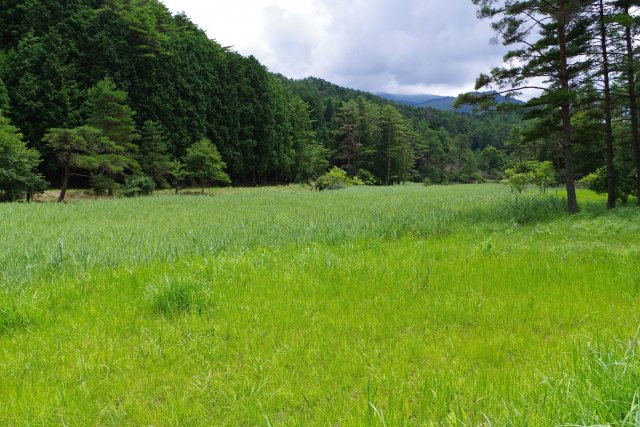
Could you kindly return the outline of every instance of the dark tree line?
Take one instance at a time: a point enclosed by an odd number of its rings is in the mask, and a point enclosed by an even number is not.
[[[31,155],[32,185],[2,197],[13,199],[44,188],[42,177],[63,188],[61,200],[68,185],[91,186],[98,193],[111,193],[130,176],[144,174],[159,187],[186,185],[189,180],[201,186],[206,180],[192,170],[189,174],[185,162],[194,144],[210,140],[233,183],[241,185],[280,184],[313,180],[333,166],[341,166],[350,174],[380,184],[428,180],[434,182],[469,182],[496,177],[506,161],[504,153],[511,127],[521,120],[514,114],[488,113],[481,115],[464,115],[398,106],[373,95],[339,87],[318,79],[291,81],[271,73],[253,57],[244,57],[217,44],[183,14],[173,15],[158,0],[7,0],[0,3],[0,109],[7,134],[16,135]],[[220,175],[211,182],[227,183]]]

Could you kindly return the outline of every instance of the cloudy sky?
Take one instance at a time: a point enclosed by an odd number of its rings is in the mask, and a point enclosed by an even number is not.
[[[184,12],[212,38],[244,55],[254,55],[272,71],[294,78],[316,76],[344,86],[375,92],[386,92],[407,94],[426,93],[453,95],[473,89],[474,80],[480,72],[487,72],[492,65],[500,65],[503,47],[489,44],[492,34],[488,23],[476,20],[474,7],[470,0],[168,0],[162,0],[172,12]]]

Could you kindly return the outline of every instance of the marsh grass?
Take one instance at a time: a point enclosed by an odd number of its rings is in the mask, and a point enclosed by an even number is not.
[[[0,306],[0,336],[6,335],[26,329],[29,325],[30,322],[27,316],[20,311],[16,306],[8,305],[10,306]]]
[[[173,317],[184,314],[195,313],[201,314],[205,310],[213,308],[207,299],[202,288],[191,282],[181,281],[175,281],[170,278],[166,278],[160,285],[152,286],[148,288],[148,297],[152,311],[156,314],[168,317]]]
[[[525,194],[516,198],[500,186],[362,188],[316,193],[297,189],[225,191],[212,197],[183,196],[76,203],[67,205],[0,205],[0,329],[0,405],[0,425],[385,425],[389,426],[438,425],[637,425],[640,364],[636,333],[640,320],[640,211],[630,206],[608,213],[601,198],[582,191],[582,213],[566,216],[562,197]]]

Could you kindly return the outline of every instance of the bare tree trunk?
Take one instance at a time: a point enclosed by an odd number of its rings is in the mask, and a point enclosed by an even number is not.
[[[560,64],[559,77],[563,98],[561,103],[562,115],[563,142],[568,209],[569,213],[573,214],[579,211],[577,200],[575,183],[572,142],[570,104],[570,87],[568,71],[567,54],[566,27],[567,18],[566,1],[560,0],[559,5],[558,30],[558,43],[560,54]]]
[[[607,184],[608,192],[607,209],[613,209],[616,205],[616,182],[614,162],[613,133],[612,126],[611,103],[611,96],[609,72],[608,52],[606,43],[607,39],[603,0],[599,0],[600,37],[603,63],[604,95],[605,99],[604,103],[605,121],[605,136],[607,163]]]
[[[626,34],[627,56],[627,71],[630,114],[632,135],[632,141],[634,148],[636,171],[636,195],[638,204],[640,205],[640,138],[637,97],[635,70],[635,63],[631,25],[626,25],[625,30]],[[625,5],[625,13],[629,15],[629,6]]]
[[[70,168],[68,163],[67,163],[64,168],[64,173],[62,186],[60,194],[58,200],[59,203],[63,203],[65,198],[68,187],[69,182]]]

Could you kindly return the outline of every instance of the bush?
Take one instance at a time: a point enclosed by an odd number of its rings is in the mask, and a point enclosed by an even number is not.
[[[328,190],[332,190],[341,189],[353,184],[352,180],[348,176],[346,171],[337,167],[333,167],[330,171],[323,175],[319,177],[315,184],[315,189],[319,191]]]
[[[520,172],[515,169],[507,169],[505,172],[506,178],[504,182],[510,186],[512,191],[515,192],[522,193],[525,188],[531,181],[531,174],[528,172]]]
[[[599,194],[606,194],[608,191],[608,184],[606,167],[602,167],[579,180],[578,184],[587,188]],[[635,194],[634,181],[634,173],[628,174],[623,173],[619,170],[616,170],[616,199],[623,204],[627,203],[629,197]]]
[[[356,180],[357,179],[360,181],[365,185],[376,185],[377,181],[375,177],[372,173],[365,169],[360,169],[356,176]]]
[[[507,169],[505,172],[506,179],[502,182],[510,185],[512,190],[521,194],[528,184],[533,184],[537,185],[541,192],[545,193],[550,187],[556,183],[555,170],[552,163],[548,161],[541,162],[537,161],[532,161],[519,164],[515,167]]]
[[[90,186],[96,198],[103,195],[112,194],[114,190],[118,187],[118,184],[111,178],[105,175],[99,174],[91,176],[90,181]]]
[[[529,168],[531,171],[531,179],[534,184],[537,185],[541,192],[546,193],[547,189],[556,184],[556,175],[554,167],[552,162],[548,161],[542,162],[529,162]]]
[[[126,178],[122,193],[126,197],[132,197],[149,196],[154,192],[156,187],[155,182],[151,177],[144,175],[138,175],[132,176]]]

